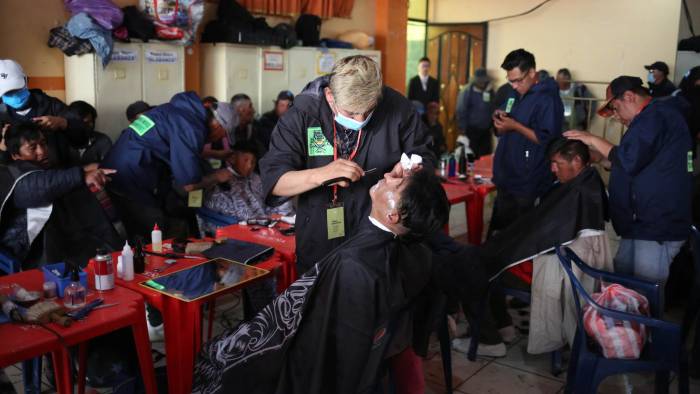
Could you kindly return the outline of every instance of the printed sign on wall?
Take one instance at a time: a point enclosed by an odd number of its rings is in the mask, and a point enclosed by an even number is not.
[[[263,70],[280,71],[284,71],[284,53],[279,51],[263,51]]]
[[[113,62],[136,62],[138,58],[137,52],[132,50],[122,49],[114,49],[112,53],[111,60]]]
[[[178,57],[177,52],[171,51],[166,51],[147,50],[145,53],[145,57],[148,63],[163,64],[173,64],[177,62]]]

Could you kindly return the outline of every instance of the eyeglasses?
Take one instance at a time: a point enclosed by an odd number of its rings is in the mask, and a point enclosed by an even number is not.
[[[527,73],[526,71],[523,76],[519,78],[511,80],[508,80],[508,82],[512,85],[520,84],[528,77],[529,71],[528,69]]]

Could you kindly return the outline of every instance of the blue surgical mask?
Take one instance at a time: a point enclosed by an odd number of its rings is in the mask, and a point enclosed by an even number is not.
[[[649,83],[655,83],[655,79],[653,73],[651,72],[649,72],[647,76],[647,79]]]
[[[14,109],[20,109],[24,107],[28,103],[30,96],[29,90],[25,87],[6,94],[2,96],[3,103],[10,107]]]
[[[354,119],[345,116],[339,113],[336,114],[334,120],[339,124],[347,129],[356,130],[356,131],[362,129],[370,120],[372,116],[373,112],[371,112],[362,123]]]

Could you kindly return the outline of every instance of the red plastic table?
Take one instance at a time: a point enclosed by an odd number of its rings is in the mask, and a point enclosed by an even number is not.
[[[275,248],[280,254],[284,262],[277,277],[277,290],[280,294],[295,281],[297,277],[296,268],[296,240],[294,235],[285,236],[278,230],[290,227],[287,223],[278,223],[275,228],[235,224],[217,229],[216,234],[217,238],[226,238],[255,243]]]
[[[155,276],[147,276],[143,274],[136,274],[133,281],[115,280],[119,286],[127,288],[143,295],[148,303],[160,310],[163,316],[165,340],[168,386],[168,392],[172,394],[190,393],[192,388],[195,356],[201,347],[202,319],[202,305],[222,295],[230,293],[270,276],[273,271],[283,265],[282,257],[276,252],[273,256],[263,262],[256,264],[256,267],[268,270],[270,274],[260,277],[255,280],[231,287],[223,291],[189,302],[165,295],[152,289],[139,285],[140,282],[199,264],[207,260],[206,258],[198,259],[178,259],[176,264],[169,266],[165,264],[165,258],[148,255],[146,261],[146,272],[150,272],[155,269],[164,269]],[[116,261],[119,254],[115,253],[112,258]],[[172,250],[163,250],[168,253]]]
[[[496,186],[492,183],[493,169],[493,155],[488,155],[480,157],[475,163],[474,170],[476,175],[481,175],[483,182],[480,184],[474,184],[476,193],[470,206],[468,206],[468,213],[472,218],[473,221],[468,229],[471,233],[469,238],[470,242],[476,245],[481,244],[481,238],[483,230],[483,214],[484,202],[487,195],[496,190]]]
[[[88,290],[88,302],[96,298],[103,298],[105,304],[120,304],[115,306],[94,310],[83,320],[75,322],[69,327],[63,327],[53,323],[46,325],[60,335],[61,339],[49,331],[37,325],[24,325],[9,323],[0,325],[0,366],[4,367],[28,359],[40,356],[47,353],[52,353],[56,377],[56,383],[59,393],[73,393],[68,346],[80,345],[79,389],[84,390],[86,344],[88,340],[125,327],[131,327],[135,341],[142,374],[147,393],[157,394],[153,364],[151,357],[151,349],[144,317],[145,312],[143,296],[127,289],[117,287],[113,290],[102,292]],[[31,270],[7,276],[0,277],[0,285],[18,284],[30,291],[41,291],[44,280],[42,271]]]
[[[481,176],[482,179],[481,183],[476,183],[472,177],[462,180],[456,177],[450,178],[446,182],[442,184],[448,198],[450,204],[453,205],[464,202],[466,204],[467,226],[468,230],[467,235],[469,243],[474,245],[478,245],[482,243],[483,223],[483,214],[485,197],[490,193],[495,190],[495,186],[490,179],[492,175],[492,155],[482,157],[476,161],[474,166],[475,174]]]

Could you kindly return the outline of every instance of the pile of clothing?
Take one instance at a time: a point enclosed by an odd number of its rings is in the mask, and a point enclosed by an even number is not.
[[[173,44],[188,45],[193,42],[196,29],[203,12],[203,0],[174,0],[157,2],[150,0],[141,0],[140,7],[130,6],[121,9],[110,0],[64,0],[66,9],[72,16],[65,25],[51,29],[47,46],[60,49],[68,56],[79,55],[94,52],[99,56],[104,68],[110,62],[115,39],[126,42],[133,38],[147,42],[152,39],[167,40]]]

